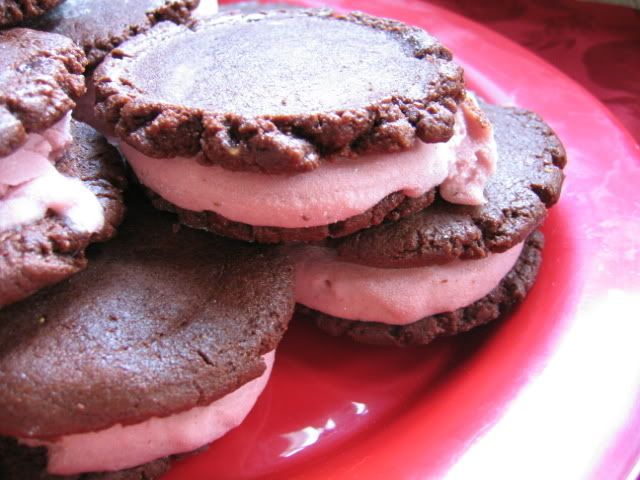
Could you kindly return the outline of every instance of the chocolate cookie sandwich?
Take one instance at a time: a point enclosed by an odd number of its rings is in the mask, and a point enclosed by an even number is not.
[[[298,246],[291,252],[296,264],[296,299],[301,309],[322,329],[334,335],[347,335],[360,342],[396,345],[425,344],[440,336],[457,334],[500,317],[521,301],[533,284],[541,261],[542,235],[536,231],[546,217],[547,209],[557,202],[561,190],[566,154],[559,140],[550,128],[536,115],[525,110],[483,104],[482,108],[494,126],[498,150],[498,168],[485,187],[486,204],[478,206],[454,205],[439,198],[431,207],[395,223],[389,223],[337,240],[326,246]]]
[[[0,307],[24,298],[40,288],[55,283],[82,269],[86,264],[84,250],[89,243],[106,240],[113,235],[123,213],[121,190],[124,184],[122,164],[118,152],[107,144],[102,136],[89,127],[72,121],[70,115],[75,99],[84,92],[84,53],[66,37],[25,29],[12,29],[0,33],[0,158]]]
[[[64,0],[0,0],[0,28],[17,25],[27,20],[38,17],[60,4]]]
[[[113,241],[92,247],[88,269],[0,312],[0,436],[0,478],[14,479],[61,477],[92,479],[154,478],[168,468],[168,456],[198,450],[238,425],[250,411],[267,382],[277,346],[287,326],[294,307],[292,267],[272,250],[214,237],[194,230],[176,227],[172,218],[135,199],[129,199],[127,219]],[[92,475],[86,472],[118,472]],[[47,471],[33,472],[37,465]]]
[[[116,48],[95,72],[98,116],[112,127],[120,147],[140,182],[147,187],[156,207],[178,213],[181,223],[238,239],[268,243],[313,241],[344,236],[386,221],[394,221],[424,208],[433,201],[436,185],[450,201],[467,204],[484,203],[483,186],[493,169],[496,149],[491,125],[464,90],[462,71],[452,60],[450,52],[424,31],[400,23],[361,14],[340,15],[329,10],[297,10],[217,15],[197,22],[190,28],[164,23]]]

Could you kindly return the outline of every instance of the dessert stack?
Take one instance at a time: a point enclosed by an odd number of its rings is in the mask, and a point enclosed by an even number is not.
[[[111,25],[96,21],[117,2],[68,0],[29,26],[60,33],[11,28],[0,32],[0,69],[0,129],[0,267],[0,478],[156,478],[168,469],[172,457],[203,448],[243,421],[268,381],[276,348],[298,303],[299,321],[311,321],[331,335],[347,335],[359,342],[393,345],[424,345],[441,336],[456,334],[501,317],[524,299],[539,269],[543,240],[539,228],[560,194],[566,155],[558,138],[539,116],[521,109],[487,104],[465,88],[463,71],[449,50],[426,32],[398,22],[357,13],[301,9],[228,10],[218,15],[191,14],[199,2],[142,2],[129,12],[120,11]],[[87,125],[66,119],[85,89],[81,74],[89,61],[91,90],[74,114],[98,128],[118,150]],[[64,147],[65,121],[70,121],[75,147]],[[43,107],[27,114],[14,107],[21,103]],[[89,243],[106,240],[117,231],[116,238],[85,250]],[[50,243],[34,243],[35,230]],[[73,269],[56,269],[73,258]],[[23,210],[30,220],[11,219]],[[30,174],[38,163],[45,173]],[[72,37],[84,51],[58,33]]]

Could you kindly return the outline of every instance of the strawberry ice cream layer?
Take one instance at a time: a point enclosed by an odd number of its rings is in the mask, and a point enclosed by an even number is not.
[[[308,246],[297,247],[292,252],[296,267],[296,302],[331,316],[351,320],[369,321],[395,325],[406,325],[435,314],[454,311],[467,306],[489,294],[515,265],[523,247],[521,243],[502,253],[492,254],[480,260],[458,260],[445,264],[415,268],[389,269],[369,267],[340,260],[333,250],[324,247]]]
[[[477,205],[485,202],[483,191],[487,180],[496,170],[497,152],[492,127],[472,97],[468,97],[458,110],[454,137],[445,143],[427,144],[420,141],[409,151],[390,154],[374,154],[354,159],[338,159],[334,162],[328,162],[313,171],[294,175],[276,175],[226,170],[216,165],[203,164],[199,158],[151,158],[121,141],[120,148],[141,182],[169,202],[183,209],[199,212],[212,211],[230,220],[256,226],[299,228],[331,224],[363,213],[392,193],[401,192],[410,197],[418,197],[439,185],[441,194],[447,201],[460,204]]]
[[[64,218],[67,224],[78,231],[94,233],[102,227],[104,220],[103,209],[97,198],[79,179],[67,177],[58,172],[52,163],[63,154],[65,148],[72,142],[70,127],[70,112],[62,120],[43,132],[29,134],[26,143],[12,154],[0,158],[0,232],[4,231],[37,221],[45,217],[50,211]]]
[[[241,423],[253,407],[266,385],[271,373],[275,355],[275,350],[262,356],[267,368],[262,375],[207,406],[194,408],[165,418],[152,418],[144,422],[127,426],[117,425],[102,431],[64,436],[54,442],[47,442],[36,440],[22,440],[22,443],[32,446],[46,446],[48,450],[48,473],[56,475],[73,475],[88,472],[100,472],[124,470],[171,455],[194,451],[221,437]]]

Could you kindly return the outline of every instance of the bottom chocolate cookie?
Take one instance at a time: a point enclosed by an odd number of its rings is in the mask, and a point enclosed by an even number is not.
[[[500,318],[522,302],[535,281],[541,263],[544,240],[542,233],[536,231],[526,241],[524,247],[515,265],[496,287],[486,296],[466,307],[450,312],[432,315],[407,325],[393,325],[376,322],[351,321],[327,315],[300,305],[297,306],[298,312],[313,320],[319,328],[334,336],[346,335],[359,342],[369,344],[403,346],[427,344],[439,337],[455,335]]]
[[[416,198],[409,197],[399,192],[394,193],[386,197],[367,211],[345,220],[326,225],[304,228],[286,228],[263,226],[255,226],[233,221],[211,211],[199,212],[186,210],[171,204],[150,190],[146,189],[155,207],[159,209],[176,213],[181,223],[193,228],[202,229],[220,235],[245,241],[263,243],[291,243],[320,241],[329,238],[341,238],[361,230],[387,222],[394,222],[426,208],[435,200],[435,190],[430,191]]]

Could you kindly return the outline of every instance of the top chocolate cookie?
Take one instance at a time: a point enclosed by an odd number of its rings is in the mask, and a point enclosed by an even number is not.
[[[233,170],[248,170],[272,173],[311,171],[327,158],[372,152],[392,152],[410,148],[417,138],[425,142],[442,142],[452,137],[456,105],[464,95],[463,70],[452,61],[450,52],[426,32],[403,24],[358,13],[342,15],[326,10],[296,10],[215,16],[197,22],[192,29],[165,23],[115,49],[94,74],[99,115],[114,127],[117,136],[141,152],[154,157],[193,156],[203,151],[205,160]]]
[[[10,154],[25,142],[29,133],[40,132],[50,127],[75,106],[75,100],[86,92],[83,74],[86,62],[83,52],[69,39],[60,35],[19,28],[0,32],[0,157]]]
[[[114,48],[129,38],[149,29],[159,22],[168,20],[181,24],[188,21],[192,11],[199,5],[199,0],[138,0],[124,4],[111,0],[66,0],[63,4],[28,25],[33,28],[61,34],[71,38],[84,49],[89,61],[89,68],[95,67]]]
[[[41,15],[61,3],[64,0],[0,0],[0,27],[15,25],[31,18]]]

